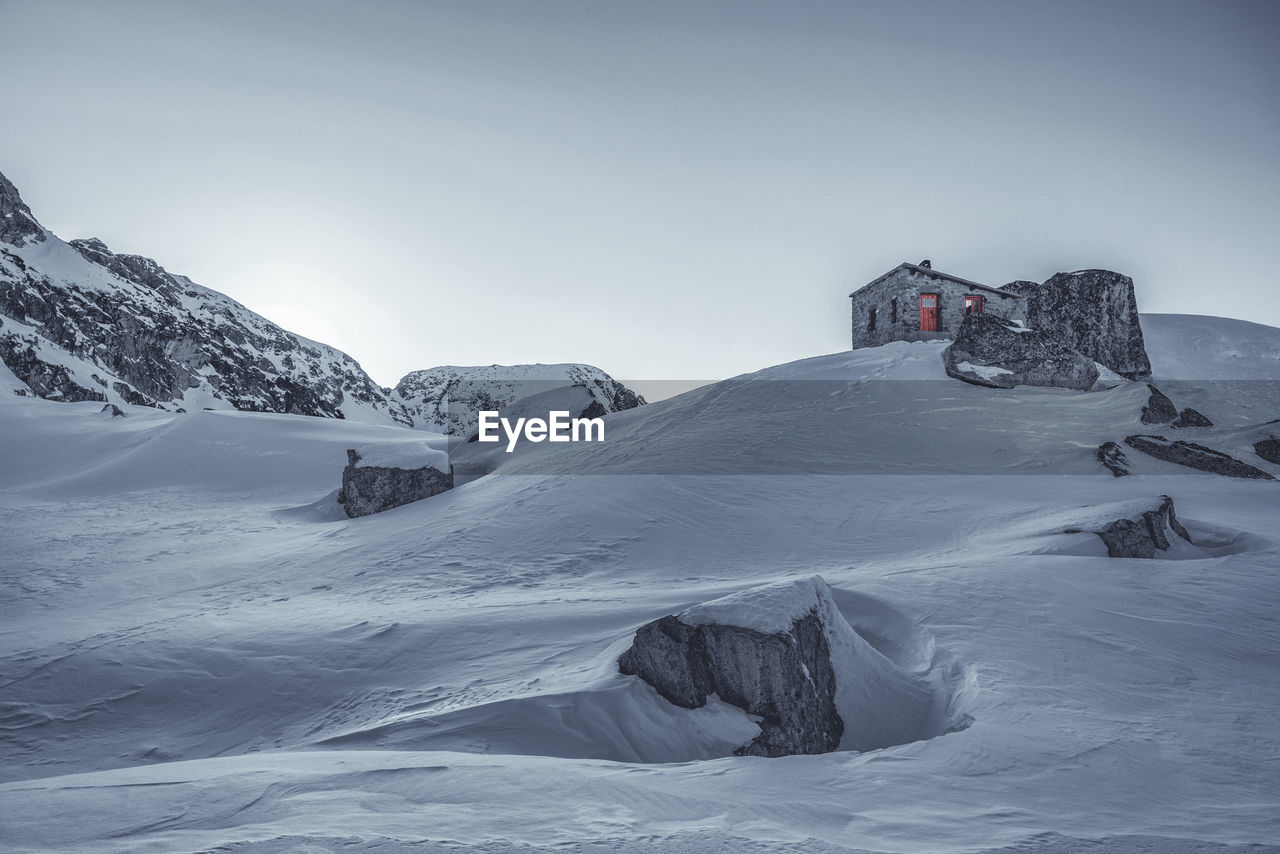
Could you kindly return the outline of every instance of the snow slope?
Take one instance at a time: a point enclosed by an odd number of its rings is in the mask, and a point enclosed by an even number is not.
[[[875,851],[1194,851],[1275,850],[1280,841],[1280,791],[1276,785],[1280,642],[1280,485],[1149,468],[1115,480],[1090,456],[1099,439],[1133,431],[1145,384],[1086,394],[1039,389],[987,390],[941,379],[936,344],[902,344],[796,362],[607,417],[606,443],[517,451],[492,474],[430,499],[355,521],[331,513],[346,447],[423,438],[397,427],[243,412],[167,413],[129,405],[127,418],[104,418],[97,405],[0,395],[0,841],[5,851]],[[614,664],[640,624],[756,585],[820,573],[858,638],[945,700],[946,734],[879,750],[769,759],[730,756],[755,725],[733,707],[677,710]],[[1178,392],[1219,424],[1212,436],[1242,435],[1280,414],[1265,341],[1227,361],[1221,353],[1235,321],[1144,318],[1149,341],[1180,340],[1177,366],[1226,379]],[[1088,506],[1170,494],[1199,549],[1168,560],[1110,560],[1095,536],[1060,532]],[[1157,342],[1151,353],[1158,376],[1171,361]]]
[[[1280,329],[1246,321],[1193,315],[1151,314],[1142,316],[1146,345],[1152,363],[1154,380],[1280,380]]]

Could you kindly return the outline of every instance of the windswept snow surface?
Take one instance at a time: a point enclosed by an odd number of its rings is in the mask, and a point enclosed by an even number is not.
[[[449,456],[442,446],[447,445],[447,438],[442,435],[436,440],[407,440],[360,445],[356,450],[359,456],[357,467],[389,467],[407,469],[430,467],[445,473],[449,473]]]
[[[902,378],[923,392],[941,379],[936,345],[903,344],[806,360],[607,417],[607,442],[515,453],[494,473],[437,496],[357,521],[332,513],[346,448],[423,437],[402,427],[223,411],[174,414],[127,406],[128,418],[103,418],[100,404],[66,404],[0,394],[0,848],[6,851],[548,851],[1201,852],[1274,850],[1280,839],[1277,734],[1280,729],[1280,486],[1151,467],[1117,480],[1091,458],[1096,443],[1134,430],[1144,383],[1091,394],[1038,389],[986,390],[951,380],[944,395],[904,393]],[[871,649],[946,699],[937,735],[878,750],[770,759],[731,756],[755,723],[725,702],[690,713],[615,668],[638,625],[750,587],[819,573],[831,586],[833,603]],[[1090,505],[1152,498],[1168,493],[1201,552],[1170,560],[1117,560],[1054,526]],[[1185,340],[1175,371],[1272,380],[1265,329],[1237,359],[1221,355],[1236,321],[1143,318],[1157,374],[1171,367],[1162,340]],[[1190,386],[1173,398],[1214,418],[1220,435],[1244,435],[1280,415],[1275,383]],[[648,473],[672,455],[676,465],[664,476],[537,474],[537,468],[589,472],[591,459]],[[771,403],[761,392],[810,379],[836,383]],[[851,455],[880,469],[836,477]],[[721,468],[708,474],[678,473],[701,458]],[[930,473],[891,462],[922,453]],[[742,473],[741,460],[762,461],[773,475]]]

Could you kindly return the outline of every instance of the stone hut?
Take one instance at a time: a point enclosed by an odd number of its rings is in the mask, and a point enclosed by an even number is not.
[[[852,348],[872,347],[898,340],[913,341],[943,339],[954,339],[966,315],[970,313],[987,313],[1026,324],[1026,299],[1021,295],[974,282],[932,269],[931,262],[925,259],[918,264],[904,263],[850,294],[852,305]]]

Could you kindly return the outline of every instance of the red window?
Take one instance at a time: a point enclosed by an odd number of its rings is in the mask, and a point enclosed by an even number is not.
[[[971,313],[982,313],[983,309],[984,297],[980,295],[966,295],[964,298],[965,316]]]
[[[938,294],[921,293],[920,298],[920,331],[936,332],[938,315]]]

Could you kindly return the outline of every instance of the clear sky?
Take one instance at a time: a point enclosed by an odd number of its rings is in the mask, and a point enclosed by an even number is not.
[[[44,224],[65,238],[100,236],[116,251],[143,254],[237,299],[289,329],[347,350],[383,385],[411,370],[441,364],[588,361],[624,379],[711,379],[848,347],[848,292],[901,262],[932,258],[935,268],[994,285],[1093,266],[1132,274],[1143,311],[1218,314],[1280,326],[1280,3],[1270,2],[749,2],[559,2],[24,2],[0,0],[0,165]]]

